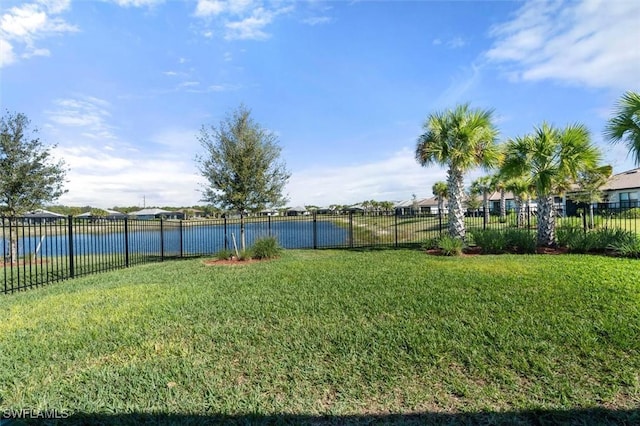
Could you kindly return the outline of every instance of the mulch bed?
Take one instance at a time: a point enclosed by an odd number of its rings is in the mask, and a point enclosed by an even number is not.
[[[248,259],[242,260],[234,257],[231,259],[212,259],[204,260],[203,263],[208,266],[220,265],[221,266],[235,266],[251,264],[268,261],[272,259]]]

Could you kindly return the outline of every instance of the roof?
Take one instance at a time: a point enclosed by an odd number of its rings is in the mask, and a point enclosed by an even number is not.
[[[41,209],[37,209],[35,210],[30,212],[24,215],[24,217],[33,218],[64,218],[65,216],[61,214],[55,213],[47,210]]]
[[[161,209],[155,208],[151,208],[147,209],[144,209],[137,211],[129,213],[130,215],[137,216],[154,216],[164,214],[171,214],[175,212],[173,212]]]
[[[103,210],[108,214],[105,216],[122,216],[122,217],[126,216],[126,214],[113,210],[105,209],[107,210]],[[92,212],[90,211],[78,215],[75,217],[82,218],[89,218],[93,216]]]
[[[305,212],[308,210],[305,207],[301,206],[295,206],[297,207],[293,207],[286,210],[288,211],[292,211]]]
[[[631,189],[640,188],[640,168],[630,170],[612,176],[600,189],[605,191],[609,191],[625,189]]]

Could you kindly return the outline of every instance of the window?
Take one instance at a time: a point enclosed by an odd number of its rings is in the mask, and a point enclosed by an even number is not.
[[[620,207],[623,208],[637,207],[638,205],[638,193],[636,192],[623,192],[619,194],[620,203]]]

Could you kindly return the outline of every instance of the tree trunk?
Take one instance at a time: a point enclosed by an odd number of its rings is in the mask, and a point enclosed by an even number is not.
[[[589,204],[590,214],[590,228],[593,229],[595,228],[594,214],[594,210],[593,203],[591,203]]]
[[[490,218],[490,210],[489,195],[486,191],[483,194],[484,215],[484,222],[485,226],[489,224]]]
[[[242,252],[244,252],[246,247],[245,242],[245,232],[244,215],[242,212],[240,215],[240,230],[241,248]]]
[[[438,197],[438,213],[440,220],[441,222],[443,217],[444,200],[441,198],[443,197]]]
[[[503,188],[501,189],[500,190],[500,220],[503,221],[506,219],[506,197],[504,188]]]
[[[555,213],[554,209],[553,196],[545,196],[539,195],[538,198],[538,228],[537,226],[538,234],[537,238],[539,246],[546,246],[550,247],[555,245]]]
[[[449,169],[447,181],[448,181],[449,196],[449,235],[454,238],[464,239],[465,235],[464,210],[463,202],[464,196],[464,178],[462,172],[452,167]]]
[[[516,210],[517,211],[516,222],[517,228],[521,228],[523,225],[525,221],[525,205],[521,197],[517,196],[515,196]]]

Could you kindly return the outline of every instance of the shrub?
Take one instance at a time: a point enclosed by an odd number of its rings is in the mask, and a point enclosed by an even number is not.
[[[220,250],[214,254],[214,257],[219,260],[228,260],[232,258],[233,256],[233,251],[228,249],[224,249]]]
[[[628,240],[620,241],[609,246],[610,249],[612,249],[622,256],[629,257],[640,258],[640,238],[636,237],[632,240]]]
[[[425,250],[430,250],[434,249],[439,248],[439,239],[437,238],[430,238],[426,240],[421,244],[421,248]]]
[[[251,254],[253,258],[260,259],[268,259],[278,257],[283,249],[280,247],[276,238],[272,236],[267,237],[259,238],[254,243],[251,249]]]
[[[449,236],[444,236],[439,239],[438,246],[441,249],[443,254],[447,256],[457,256],[462,254],[462,250],[464,245],[463,240]]]
[[[531,254],[536,252],[537,243],[536,234],[524,229],[509,229],[504,232],[505,244],[506,248],[519,253],[524,253]]]
[[[499,230],[488,229],[482,230],[473,231],[471,234],[476,245],[480,246],[483,253],[489,253],[494,254],[503,253],[507,245],[506,242],[505,235]]]
[[[635,207],[637,208],[632,208],[624,211],[619,214],[618,215],[619,218],[624,219],[635,219],[640,218],[640,208]]]
[[[585,233],[583,229],[579,228],[563,228],[558,230],[557,238],[559,244],[567,247],[570,251],[578,253],[598,252],[602,252],[608,249],[612,249],[617,250],[616,247],[632,247],[637,238],[632,232],[616,228],[612,229],[606,228],[588,232]]]

